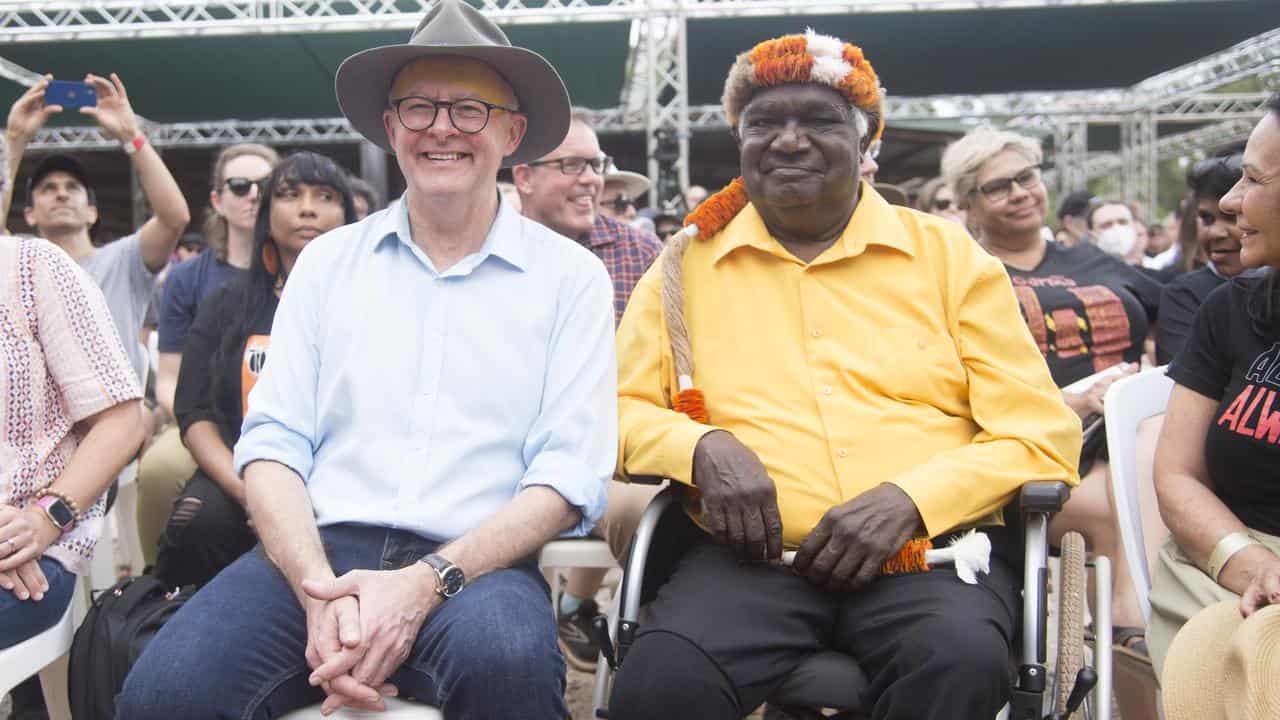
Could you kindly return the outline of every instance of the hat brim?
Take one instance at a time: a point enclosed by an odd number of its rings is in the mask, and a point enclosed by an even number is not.
[[[369,49],[348,57],[338,69],[335,80],[335,92],[341,110],[356,131],[371,142],[389,152],[393,152],[383,122],[383,112],[388,106],[388,94],[395,75],[405,64],[423,57],[450,56],[474,59],[488,64],[510,84],[518,100],[520,112],[527,117],[527,131],[517,150],[502,161],[503,168],[529,162],[545,156],[561,144],[568,132],[571,108],[568,93],[560,76],[541,55],[523,48],[491,45],[461,45],[455,46],[402,44]]]
[[[606,175],[605,180],[606,185],[613,183],[617,183],[621,185],[625,194],[632,199],[635,199],[649,190],[652,182],[645,176],[638,173],[627,171],[614,171]]]

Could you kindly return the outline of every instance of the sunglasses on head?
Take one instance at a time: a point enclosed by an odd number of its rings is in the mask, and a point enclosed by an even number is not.
[[[257,186],[259,196],[263,195],[267,178],[262,178],[254,180],[240,177],[231,177],[224,180],[224,184],[229,191],[234,195],[238,197],[244,197],[248,195],[253,187]]]
[[[628,207],[636,207],[636,201],[625,195],[620,195],[615,198],[604,202],[604,204],[611,207],[616,213],[624,213]]]

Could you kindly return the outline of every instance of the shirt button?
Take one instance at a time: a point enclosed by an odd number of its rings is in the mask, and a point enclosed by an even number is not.
[[[815,329],[811,331],[811,333],[812,337],[817,338],[821,336],[822,335],[822,331],[818,329]]]
[[[833,391],[832,387],[826,386],[822,388],[822,393],[825,395],[832,395]]]
[[[849,452],[845,449],[838,449],[837,454],[840,458],[844,458],[847,457],[848,453]]]

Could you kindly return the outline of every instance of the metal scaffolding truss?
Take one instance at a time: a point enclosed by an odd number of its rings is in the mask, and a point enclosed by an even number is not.
[[[414,28],[432,0],[8,0],[0,3],[0,43],[187,36],[316,32],[357,32]],[[1162,0],[805,0],[578,0],[483,0],[479,8],[498,23],[513,24],[626,21],[680,13],[689,18],[702,18],[892,12],[946,11],[950,10],[1145,3]]]

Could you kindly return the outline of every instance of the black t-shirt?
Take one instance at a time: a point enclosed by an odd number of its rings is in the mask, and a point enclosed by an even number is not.
[[[1166,365],[1182,350],[1191,331],[1196,312],[1209,294],[1226,280],[1206,266],[1194,271],[1180,275],[1165,286],[1161,296],[1156,341],[1157,364]]]
[[[1186,345],[1169,367],[1168,374],[1177,383],[1220,403],[1205,439],[1205,464],[1216,494],[1246,526],[1268,534],[1280,534],[1280,330],[1260,334],[1246,311],[1248,296],[1265,278],[1236,278],[1212,291],[1199,310]]]
[[[1140,359],[1150,322],[1154,320],[1159,303],[1161,286],[1147,275],[1087,243],[1068,248],[1048,242],[1045,257],[1035,269],[1026,272],[1006,265],[1025,319],[1057,385],[1063,387],[1121,362],[1136,362]]]
[[[195,320],[187,334],[175,396],[174,409],[181,431],[185,433],[191,425],[202,420],[214,421],[229,449],[238,440],[247,401],[247,396],[265,364],[273,318],[279,301],[273,294],[264,302],[253,307],[249,333],[240,332],[240,320],[244,311],[240,305],[242,276],[209,296],[201,303]],[[224,336],[237,332],[234,345],[238,350],[233,354],[221,351]]]

